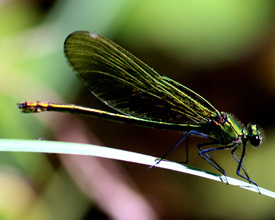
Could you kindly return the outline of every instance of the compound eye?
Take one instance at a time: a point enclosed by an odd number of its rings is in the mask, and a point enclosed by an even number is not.
[[[253,136],[252,136],[249,138],[251,145],[255,147],[259,147],[261,143],[261,139],[259,135],[255,135]]]
[[[250,123],[249,125],[248,123],[247,132],[247,136],[252,146],[257,147],[259,147],[262,142],[263,138],[263,133],[262,129],[259,128],[256,124],[252,123]]]

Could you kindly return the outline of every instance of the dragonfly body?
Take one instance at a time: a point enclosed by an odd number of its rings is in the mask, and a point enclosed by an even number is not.
[[[245,137],[244,131],[234,120],[231,115],[222,112],[222,115],[214,117],[205,123],[203,124],[189,124],[171,123],[159,121],[153,121],[132,116],[124,115],[101,110],[76,105],[72,104],[60,104],[48,102],[32,101],[24,102],[19,104],[19,108],[25,113],[37,113],[45,111],[70,112],[69,113],[82,115],[87,116],[92,116],[103,119],[107,120],[116,121],[123,123],[147,127],[154,127],[152,128],[167,130],[183,132],[195,131],[206,135],[210,139],[214,141],[218,144],[226,146],[237,146],[241,144],[243,139],[247,139]]]
[[[248,140],[254,146],[259,146],[262,141],[262,132],[256,124],[249,124],[246,128],[229,114],[218,110],[204,98],[195,92],[183,85],[165,76],[161,76],[155,71],[123,48],[106,38],[90,32],[84,31],[79,31],[71,34],[67,37],[64,46],[64,53],[69,63],[77,76],[92,93],[107,105],[120,113],[115,113],[69,104],[59,104],[48,102],[33,101],[23,102],[19,103],[19,108],[26,113],[49,111],[54,111],[85,115],[115,121],[136,125],[161,129],[187,132],[179,142],[165,154],[163,158],[181,142],[190,135],[198,135],[208,139],[208,142],[197,145],[199,151],[199,155],[226,176],[224,169],[209,155],[209,152],[226,149],[231,149],[231,153],[238,163],[237,174],[257,186],[255,182],[251,181],[242,164]],[[235,155],[235,151],[242,145],[242,154],[240,158]]]

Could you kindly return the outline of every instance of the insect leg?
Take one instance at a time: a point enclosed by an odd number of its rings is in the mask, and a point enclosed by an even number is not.
[[[219,150],[229,149],[233,147],[231,146],[226,146],[220,147],[222,146],[206,149],[202,149],[202,147],[209,145],[214,145],[218,143],[214,142],[211,142],[213,143],[206,143],[197,145],[197,146],[199,150],[199,155],[210,164],[216,169],[220,172],[226,177],[227,176],[225,171],[211,156],[207,153]],[[228,185],[228,180],[227,183]]]
[[[235,152],[238,147],[235,147],[231,152],[231,153],[237,162],[238,162],[237,175],[245,179],[250,183],[254,184],[257,188],[258,191],[261,195],[260,189],[259,191],[258,184],[256,182],[252,181],[242,165],[245,153],[246,142],[245,144],[244,142],[244,144],[240,160],[238,158],[235,154]],[[245,176],[240,173],[240,170],[242,169],[245,175]]]
[[[188,136],[192,134],[199,135],[206,138],[210,138],[208,136],[192,130],[190,131],[183,136],[173,147],[169,149],[169,151],[164,154],[160,159],[156,159],[156,163],[153,165],[148,168],[150,169],[158,164],[168,156],[183,140],[187,139]],[[188,161],[188,147],[186,143],[186,161],[181,163],[187,163]]]

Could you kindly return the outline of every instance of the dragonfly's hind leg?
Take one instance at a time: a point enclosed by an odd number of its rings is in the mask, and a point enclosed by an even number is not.
[[[197,135],[199,135],[206,138],[210,138],[208,136],[192,130],[188,132],[173,146],[173,147],[169,149],[169,151],[165,153],[162,157],[155,160],[155,164],[152,165],[148,168],[150,169],[157,165],[169,155],[174,149],[178,147],[180,143],[186,139],[187,139],[188,136],[192,134]],[[186,142],[186,160],[183,162],[178,162],[181,163],[187,163],[188,161],[188,146]]]
[[[204,134],[200,133],[196,131],[190,130],[192,131],[187,132],[173,147],[169,149],[169,151],[165,153],[162,157],[155,160],[155,164],[150,166],[149,169],[150,169],[157,165],[169,155],[175,148],[179,146],[180,143],[186,139],[190,135],[197,135],[208,139],[212,139],[210,137]],[[187,163],[188,161],[188,143],[186,143],[186,160],[183,162],[178,162],[181,163]]]

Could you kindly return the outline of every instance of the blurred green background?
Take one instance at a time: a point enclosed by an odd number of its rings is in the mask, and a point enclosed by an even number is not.
[[[2,0],[0,4],[0,132],[1,138],[20,139],[41,139],[98,144],[161,157],[183,134],[132,126],[58,113],[28,114],[21,114],[15,103],[28,100],[37,100],[80,104],[86,106],[110,110],[88,92],[78,80],[66,63],[63,53],[63,43],[67,35],[76,30],[88,30],[105,36],[121,45],[160,73],[178,81],[202,95],[218,109],[235,115],[245,124],[251,121],[258,123],[265,130],[265,141],[258,150],[248,147],[245,166],[252,179],[262,187],[275,191],[275,139],[274,135],[275,129],[274,105],[275,95],[275,38],[274,1],[270,0],[257,1],[207,0],[190,1],[176,0],[99,0]],[[0,219],[14,220],[31,219],[47,220],[52,219],[139,219],[275,219],[274,199],[224,184],[156,168],[148,171],[145,166],[96,158],[75,156],[0,152]],[[202,140],[192,137],[189,142],[190,150],[190,165],[216,172],[213,168],[199,157],[195,145]],[[235,177],[237,165],[229,151],[225,151],[214,155],[226,170],[228,175]],[[168,158],[179,162],[184,156],[184,149],[178,149]]]

